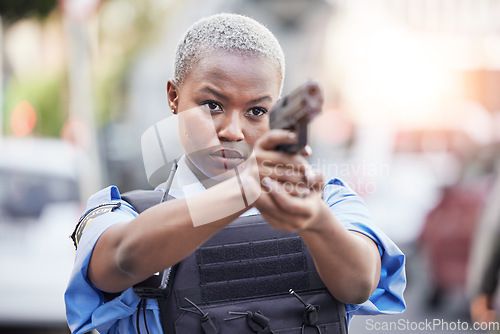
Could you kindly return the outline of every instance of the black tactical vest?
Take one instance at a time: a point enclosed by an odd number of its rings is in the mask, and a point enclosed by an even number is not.
[[[140,297],[158,299],[162,316],[163,332],[170,334],[225,334],[268,333],[283,334],[320,333],[347,334],[347,322],[344,304],[337,301],[328,291],[318,275],[311,256],[298,234],[276,231],[265,222],[261,215],[238,218],[211,238],[192,254],[178,264],[161,279],[152,278],[137,285],[136,290]],[[141,212],[145,209],[158,203],[161,197],[161,192],[153,191],[134,191],[121,197]],[[159,279],[163,285],[160,293],[157,293]]]

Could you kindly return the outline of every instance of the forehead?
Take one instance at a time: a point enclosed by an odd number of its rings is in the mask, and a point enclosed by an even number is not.
[[[240,89],[244,89],[250,91],[265,91],[269,94],[273,94],[279,95],[282,79],[279,67],[272,59],[258,54],[244,52],[228,51],[215,51],[207,54],[192,66],[185,76],[184,82],[193,85],[213,84],[219,87],[228,87],[237,85]]]

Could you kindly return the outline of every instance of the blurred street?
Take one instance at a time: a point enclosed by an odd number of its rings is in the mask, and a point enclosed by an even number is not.
[[[350,323],[350,333],[488,333],[475,327],[469,312],[470,302],[478,293],[490,250],[500,232],[499,185],[500,171],[500,0],[228,0],[157,1],[153,0],[42,0],[35,2],[13,0],[0,3],[0,215],[0,334],[20,333],[57,334],[69,333],[65,315],[64,294],[73,266],[75,248],[70,237],[90,195],[112,184],[124,191],[155,188],[146,170],[146,162],[141,141],[145,132],[171,115],[165,97],[166,81],[173,76],[174,50],[184,31],[195,21],[213,13],[232,12],[251,16],[268,27],[282,44],[287,64],[283,95],[311,78],[319,82],[325,94],[323,113],[311,124],[309,132],[313,155],[307,159],[313,168],[320,170],[327,180],[339,177],[364,199],[378,226],[407,254],[407,310],[402,314],[378,316],[355,316]],[[179,150],[175,131],[164,134],[165,149],[159,155]],[[160,175],[166,165],[153,172]]]
[[[425,274],[426,272],[419,254],[415,252],[415,249],[407,248],[401,249],[409,256],[407,268],[408,284],[405,294],[405,298],[407,303],[407,309],[404,313],[396,315],[372,316],[355,316],[352,320],[350,326],[350,333],[361,334],[376,334],[419,333],[465,333],[469,334],[484,333],[485,331],[477,330],[473,330],[473,324],[470,319],[468,308],[469,308],[468,299],[462,291],[451,292],[444,296],[439,306],[433,306],[429,305],[430,293],[428,278]],[[466,328],[468,330],[460,330]]]

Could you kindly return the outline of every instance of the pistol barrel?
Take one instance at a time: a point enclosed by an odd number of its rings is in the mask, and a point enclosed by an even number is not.
[[[323,95],[320,87],[318,83],[314,81],[308,81],[278,101],[272,108],[270,112],[270,125],[271,129],[287,129],[297,132],[298,140],[298,145],[287,145],[279,146],[277,149],[292,153],[299,153],[307,144],[307,127],[309,122],[321,112],[323,103]]]

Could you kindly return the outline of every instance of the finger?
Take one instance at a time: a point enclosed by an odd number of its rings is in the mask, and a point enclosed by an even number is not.
[[[277,129],[273,129],[268,132],[262,137],[257,141],[256,146],[265,150],[274,150],[278,145],[289,144],[297,144],[297,135],[293,132],[287,130]]]
[[[280,166],[276,166],[272,168],[267,167],[263,167],[260,171],[260,178],[269,177],[282,183],[286,183],[299,184],[307,185],[308,183],[305,174],[295,169],[291,168],[287,168]]]
[[[309,216],[309,211],[306,204],[304,200],[298,197],[292,195],[285,189],[283,185],[267,177],[262,181],[266,188],[269,190],[268,193],[270,197],[279,208],[282,211],[288,214],[293,215],[303,216],[305,217]]]
[[[295,224],[291,223],[296,217],[288,215],[287,213],[283,213],[275,203],[268,193],[263,191],[263,195],[260,196],[258,201],[255,203],[255,207],[260,211],[263,217],[270,226],[279,231],[287,231],[292,232],[297,230]]]
[[[261,188],[262,190],[260,195],[258,199],[255,201],[254,206],[264,215],[273,215],[277,212],[279,212],[279,209],[269,194],[270,190],[267,186],[262,183],[261,184]]]
[[[306,169],[309,165],[306,159],[300,155],[290,154],[283,152],[279,151],[275,151],[257,150],[256,155],[259,166],[263,166],[268,168],[281,167],[295,170],[301,173],[305,173]]]
[[[292,184],[294,183],[286,182],[278,182],[280,192],[285,194],[291,197],[296,197],[303,198],[307,196],[311,193],[311,190],[307,187],[306,183]]]
[[[301,154],[302,156],[307,157],[311,156],[312,154],[312,148],[308,145],[307,145],[302,149]]]
[[[269,215],[263,215],[267,223],[274,229],[279,231],[294,232],[298,230],[294,224],[290,224],[288,219],[283,216],[272,215],[268,214]]]
[[[322,173],[309,167],[307,167],[305,173],[305,177],[309,188],[314,190],[317,191],[322,191],[323,187],[325,186],[326,182]]]
[[[275,190],[279,191],[293,197],[298,197],[302,198],[307,196],[312,192],[307,182],[300,176],[296,175],[284,177],[278,176],[274,177],[267,175],[261,177],[263,190],[269,193]],[[267,181],[268,177],[269,178],[278,183],[277,190],[271,187],[272,184]]]

